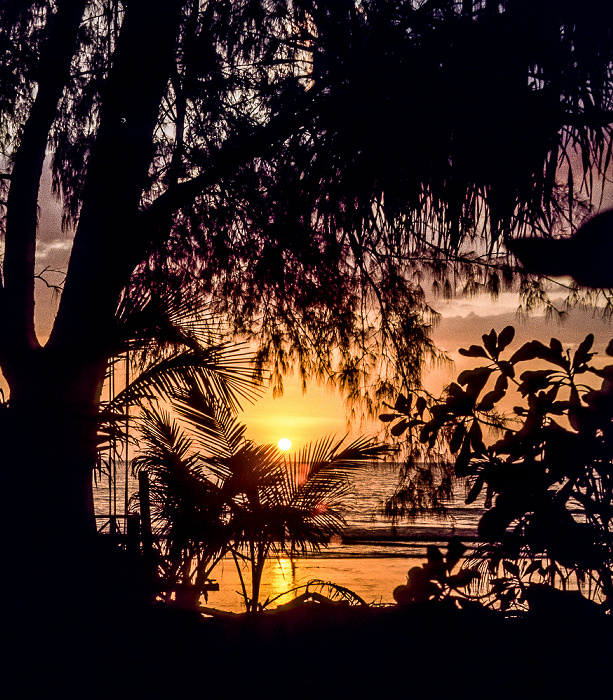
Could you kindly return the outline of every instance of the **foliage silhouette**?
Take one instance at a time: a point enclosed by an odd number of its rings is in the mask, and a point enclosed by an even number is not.
[[[191,604],[197,602],[214,567],[224,555],[231,553],[238,567],[247,611],[261,610],[259,596],[264,565],[270,554],[283,552],[291,556],[324,547],[332,536],[340,533],[345,523],[340,509],[350,492],[349,475],[360,466],[385,454],[388,447],[361,438],[345,448],[329,439],[313,444],[290,459],[272,445],[260,446],[244,438],[245,429],[224,405],[194,386],[186,393],[174,399],[174,409],[187,422],[184,429],[167,414],[151,409],[146,411],[140,424],[141,452],[133,461],[134,470],[145,470],[150,478],[152,507],[159,533],[166,537],[161,550],[162,590],[166,584],[169,592],[183,588],[182,602],[187,602],[186,590],[192,593]],[[249,562],[251,570],[251,590],[248,594],[241,572],[241,561]]]
[[[0,429],[1,458],[6,481],[0,506],[5,532],[21,533],[8,543],[7,560],[16,561],[6,594],[27,609],[41,579],[53,571],[51,599],[87,609],[105,596],[76,582],[100,580],[91,489],[101,391],[108,363],[123,347],[121,305],[149,288],[153,298],[178,286],[202,295],[235,331],[259,339],[261,363],[269,362],[277,381],[294,361],[305,379],[316,372],[336,380],[349,396],[371,409],[398,384],[417,385],[422,364],[433,350],[427,330],[435,315],[424,300],[423,273],[431,270],[442,291],[453,289],[456,272],[464,272],[467,288],[500,289],[511,267],[496,257],[497,244],[505,234],[550,230],[579,213],[574,183],[605,172],[610,163],[612,22],[609,0],[581,4],[549,0],[466,3],[371,0],[194,2],[190,0],[5,0],[0,8],[0,117],[3,256],[0,295],[0,367],[11,394]],[[34,320],[39,188],[49,150],[55,190],[61,195],[65,226],[75,235],[59,306],[47,343],[37,337]],[[578,165],[561,188],[558,179],[572,153]],[[34,576],[29,551],[40,551]],[[29,493],[28,510],[14,494]],[[40,547],[41,531],[51,547]]]
[[[424,442],[431,447],[444,442],[452,456],[455,478],[467,481],[467,505],[482,497],[485,509],[477,528],[482,545],[473,559],[487,562],[489,574],[485,579],[493,598],[503,609],[520,606],[536,596],[530,584],[539,583],[565,588],[574,583],[584,595],[609,611],[613,602],[613,527],[611,461],[613,406],[613,365],[600,366],[592,363],[594,335],[588,335],[572,354],[555,337],[546,345],[534,339],[507,356],[505,352],[514,338],[514,327],[508,326],[499,333],[494,330],[482,337],[483,344],[459,350],[463,356],[485,360],[485,364],[462,372],[443,397],[418,410],[407,401],[397,403],[395,413],[386,415],[395,425],[397,434],[407,432],[407,440]],[[515,390],[523,402],[514,408],[514,417],[499,413],[498,404]],[[517,375],[517,368],[526,361],[533,366]],[[500,438],[488,442],[490,430]],[[613,356],[613,340],[605,352]]]
[[[306,603],[343,605],[348,606],[369,606],[367,602],[357,594],[349,589],[329,581],[325,581],[318,579],[312,579],[307,583],[284,592],[268,600],[263,604],[264,608],[275,603],[277,609],[291,609]],[[283,603],[278,602],[286,596],[291,596],[290,601]],[[298,591],[304,591],[297,595]]]
[[[519,260],[526,271],[549,276],[571,276],[580,286],[595,288],[613,288],[613,276],[608,262],[611,258],[611,234],[613,230],[613,209],[598,214],[582,225],[572,237],[554,239],[528,238],[513,240],[507,238],[506,245]]]
[[[443,601],[452,602],[460,607],[471,604],[468,593],[463,593],[461,589],[468,587],[481,576],[478,571],[464,566],[457,573],[451,573],[466,552],[466,548],[457,537],[451,537],[447,547],[447,551],[444,555],[437,546],[429,545],[427,549],[427,562],[420,567],[416,566],[410,569],[407,576],[407,584],[398,586],[393,591],[394,598],[399,605],[432,601],[439,602]]]
[[[261,394],[261,382],[256,378],[253,354],[244,343],[229,342],[220,325],[203,307],[188,296],[186,300],[183,290],[165,290],[154,297],[150,290],[141,290],[137,298],[132,300],[124,299],[118,315],[124,352],[113,359],[107,379],[108,397],[103,400],[99,415],[99,449],[102,457],[107,450],[111,452],[110,460],[122,455],[113,454],[113,450],[125,443],[136,444],[129,430],[130,415],[135,409],[166,401],[195,385],[213,401],[223,403],[231,413],[235,413],[242,408],[243,401],[254,401]],[[122,381],[115,381],[115,367]]]

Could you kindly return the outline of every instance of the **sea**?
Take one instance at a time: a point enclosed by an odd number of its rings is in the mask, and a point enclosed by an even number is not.
[[[311,582],[310,589],[329,596],[337,595],[342,588],[350,591],[369,604],[390,604],[394,602],[393,591],[396,586],[406,583],[408,570],[425,562],[427,546],[434,545],[444,548],[451,536],[458,536],[469,548],[476,539],[477,524],[482,508],[475,504],[466,506],[463,486],[454,494],[448,505],[446,518],[422,517],[410,522],[391,523],[383,514],[383,503],[393,492],[398,479],[398,464],[386,463],[364,466],[353,474],[352,491],[344,511],[346,526],[341,536],[319,551],[303,556],[274,555],[269,558],[265,567],[260,596],[260,602],[270,601],[271,607],[287,602]],[[219,585],[219,590],[209,592],[205,606],[228,612],[244,611],[244,598],[241,592],[241,575],[249,590],[250,581],[248,565],[242,565],[240,575],[232,556],[220,561],[210,577]],[[124,513],[125,499],[137,491],[137,483],[129,473],[126,491],[126,469],[121,465],[109,487],[109,478],[105,474],[95,479],[94,498],[99,528],[108,530],[112,523],[109,512]],[[116,521],[119,528],[124,527],[120,516]]]

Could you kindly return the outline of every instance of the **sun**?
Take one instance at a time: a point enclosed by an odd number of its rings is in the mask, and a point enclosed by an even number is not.
[[[281,438],[278,442],[278,447],[281,451],[285,451],[289,450],[292,446],[292,442],[289,439],[285,438]]]

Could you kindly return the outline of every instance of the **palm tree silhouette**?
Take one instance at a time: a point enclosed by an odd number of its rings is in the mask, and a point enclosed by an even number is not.
[[[194,384],[189,391],[175,398],[173,406],[185,423],[185,429],[165,411],[148,410],[141,424],[142,452],[134,461],[134,469],[146,471],[150,478],[152,507],[157,529],[167,537],[162,553],[163,575],[169,587],[191,588],[191,602],[195,604],[203,593],[202,585],[223,556],[232,552],[238,567],[247,611],[258,611],[264,563],[272,553],[304,553],[324,547],[332,536],[341,532],[345,524],[341,509],[351,491],[349,478],[352,472],[369,461],[380,459],[389,449],[369,439],[359,439],[346,447],[330,438],[313,443],[291,458],[286,457],[273,445],[258,445],[245,438],[245,428],[222,402],[214,400]],[[249,594],[241,572],[240,561],[249,561],[251,572],[251,590]]]

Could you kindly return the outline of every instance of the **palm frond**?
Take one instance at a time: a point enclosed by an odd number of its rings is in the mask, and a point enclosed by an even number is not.
[[[245,439],[244,435],[246,427],[237,420],[231,408],[226,402],[218,400],[214,394],[208,393],[201,383],[193,381],[188,383],[183,392],[175,391],[173,395],[173,408],[188,424],[194,433],[194,438],[202,450],[213,459],[228,459],[239,450]]]
[[[307,599],[314,592],[318,593],[332,602],[344,602],[350,605],[368,605],[364,599],[352,590],[329,581],[325,581],[320,579],[313,579],[304,584],[293,588],[274,597],[268,601],[269,604],[276,602],[283,597],[298,593],[298,591],[303,591],[302,595],[297,596],[292,600],[279,606],[280,607],[292,607],[298,603],[298,601]]]
[[[159,466],[164,465],[164,458],[171,454],[182,460],[187,459],[192,449],[191,441],[177,423],[167,411],[150,409],[144,411],[139,424],[139,430],[142,442],[147,446],[146,450],[140,452],[134,459],[132,463],[134,472],[146,467],[146,463],[153,464],[156,460]]]
[[[328,437],[309,445],[291,459],[281,454],[275,445],[258,445],[245,438],[245,428],[226,405],[206,394],[197,382],[193,381],[173,396],[173,409],[186,425],[184,429],[166,413],[152,409],[146,411],[141,430],[145,449],[135,462],[137,468],[146,468],[153,478],[152,497],[158,520],[168,533],[169,543],[184,556],[183,571],[191,558],[216,555],[231,549],[236,555],[242,554],[251,562],[255,605],[264,560],[272,552],[304,553],[324,547],[333,536],[341,533],[345,525],[343,507],[351,489],[350,476],[359,467],[383,457],[389,448],[370,439],[359,439],[344,448],[343,441]]]
[[[188,392],[191,386],[197,385],[202,393],[216,400],[223,402],[233,411],[240,410],[242,400],[253,401],[262,392],[253,379],[250,354],[245,351],[245,344],[223,344],[215,346],[187,349],[151,363],[144,368],[128,386],[114,397],[108,407],[113,409],[147,400],[151,400],[158,396],[168,400],[175,396]]]
[[[190,557],[197,552],[210,558],[228,546],[226,503],[218,484],[206,477],[202,470],[201,459],[193,450],[193,443],[177,423],[167,412],[150,410],[141,421],[140,428],[144,449],[133,461],[134,471],[145,470],[149,477],[152,514],[159,531],[167,535],[169,549],[187,552]]]
[[[333,439],[329,437],[307,446],[297,455],[288,459],[286,464],[288,489],[304,498],[316,499],[321,492],[326,492],[330,497],[333,493],[341,497],[345,495],[351,474],[366,464],[380,459],[389,453],[389,446],[381,444],[370,438],[360,438],[341,450],[343,440],[334,443]]]
[[[150,275],[136,274],[133,279],[130,286],[124,291],[116,312],[118,332],[118,343],[122,347],[128,344],[133,352],[141,353],[143,358],[153,359],[168,348],[187,347],[194,349],[204,346],[219,344],[222,338],[219,328],[219,318],[208,312],[201,294],[184,284],[173,284],[171,279],[154,279]]]

